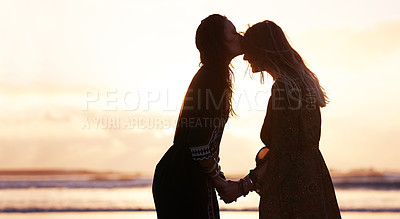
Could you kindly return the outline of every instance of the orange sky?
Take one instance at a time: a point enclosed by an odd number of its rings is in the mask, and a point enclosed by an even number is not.
[[[311,0],[305,1],[255,1],[250,3],[242,1],[198,1],[194,3],[174,1],[24,1],[0,1],[0,168],[82,168],[87,169],[133,171],[151,175],[155,165],[172,142],[176,119],[187,87],[198,67],[199,56],[194,44],[195,31],[202,18],[212,13],[223,13],[234,23],[239,31],[245,31],[248,25],[266,19],[275,21],[288,35],[295,49],[302,55],[328,92],[331,102],[322,112],[323,118],[322,136],[320,146],[328,167],[340,170],[371,167],[381,170],[399,170],[400,164],[397,157],[400,152],[398,135],[400,131],[399,74],[400,40],[400,15],[397,10],[400,5],[399,1],[338,1],[332,2]],[[258,136],[264,117],[272,79],[268,79],[264,85],[244,74],[246,66],[240,55],[233,63],[236,70],[236,106],[239,117],[229,120],[221,145],[221,162],[226,174],[243,174],[254,166],[254,156],[262,144]]]

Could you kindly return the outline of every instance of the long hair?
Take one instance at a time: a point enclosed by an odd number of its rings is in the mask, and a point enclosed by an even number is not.
[[[244,35],[244,49],[248,59],[267,70],[273,77],[274,81],[278,80],[284,83],[287,93],[291,93],[293,91],[300,96],[301,88],[306,89],[307,92],[312,92],[311,94],[316,101],[316,104],[321,107],[325,107],[329,101],[324,89],[320,84],[316,75],[307,67],[302,58],[291,46],[281,28],[272,21],[265,20],[265,21],[256,24],[249,28]],[[263,79],[263,71],[262,73],[261,79]]]
[[[223,80],[223,89],[225,96],[227,99],[227,105],[226,107],[230,115],[235,115],[232,105],[233,82],[233,72],[230,67],[230,63],[231,59],[229,57],[228,51],[225,45],[224,29],[227,18],[224,16],[217,14],[213,14],[202,20],[197,30],[195,40],[196,46],[200,53],[200,65],[216,71]]]

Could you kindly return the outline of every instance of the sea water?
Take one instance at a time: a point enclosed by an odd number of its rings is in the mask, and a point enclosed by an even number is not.
[[[0,178],[0,218],[107,218],[156,218],[151,190],[152,178],[112,179],[99,179],[76,177],[24,177]],[[350,177],[333,179],[339,205],[343,218],[400,218],[400,174],[381,177]],[[239,198],[237,202],[226,204],[220,200],[221,218],[258,218],[258,208],[259,196],[255,193],[251,193],[247,196]]]

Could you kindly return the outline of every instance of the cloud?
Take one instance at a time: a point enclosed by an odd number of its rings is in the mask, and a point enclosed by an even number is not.
[[[314,66],[323,66],[325,69],[348,70],[355,72],[361,72],[373,66],[400,49],[400,20],[393,20],[380,23],[376,25],[358,29],[357,27],[347,28],[326,29],[322,28],[306,31],[296,36],[290,36],[301,54],[304,54],[306,60]]]
[[[70,138],[49,136],[45,138],[32,137],[0,139],[1,161],[0,168],[83,168],[101,170],[107,169],[133,171],[150,173],[165,149],[170,144],[171,140],[169,136],[160,136],[156,137],[154,132],[148,131],[139,133],[131,132],[121,133],[110,135],[97,135],[91,136],[81,135]]]
[[[3,33],[0,69],[0,101],[2,108],[0,114],[0,168],[39,168],[46,167],[108,169],[138,171],[150,174],[158,161],[172,143],[174,128],[182,97],[178,97],[173,106],[178,106],[177,110],[170,112],[157,112],[153,109],[123,112],[120,108],[112,112],[103,112],[102,104],[87,112],[83,111],[87,98],[87,91],[100,91],[104,98],[109,88],[103,85],[141,89],[152,87],[177,87],[184,92],[197,68],[198,56],[193,40],[196,27],[203,18],[216,8],[212,4],[192,5],[184,5],[188,9],[183,11],[179,2],[173,10],[164,10],[172,3],[144,2],[125,2],[116,4],[104,2],[31,4],[27,8],[25,3],[3,2],[8,7],[0,7],[5,16],[16,19],[2,19]],[[271,17],[278,20],[284,29],[297,30],[290,37],[301,55],[319,72],[334,73],[328,76],[317,74],[332,92],[333,101],[322,114],[327,116],[323,124],[323,137],[321,147],[330,166],[342,168],[376,164],[380,167],[397,166],[396,149],[399,143],[396,139],[399,107],[396,101],[398,90],[397,81],[400,29],[400,20],[386,21],[373,26],[341,25],[346,19],[356,17],[351,22],[358,23],[367,16],[370,20],[385,20],[380,16],[374,17],[358,9],[359,3],[354,3],[343,9],[343,3],[331,3],[329,9],[325,3],[312,4],[314,8],[310,14],[293,7],[287,14],[287,3],[275,2],[273,7],[259,7],[254,12],[253,7],[263,3],[245,4],[240,2],[228,7],[222,3],[217,6],[243,28],[249,22],[255,22]],[[243,112],[237,120],[231,120],[225,132],[221,146],[221,155],[224,171],[231,173],[247,173],[248,169],[253,167],[255,154],[262,145],[259,139],[259,132],[265,113],[263,104],[251,106],[260,109],[261,113],[248,112],[247,99],[236,99],[245,106],[238,113]],[[390,7],[392,15],[396,8],[390,3],[381,8],[368,7],[372,11],[384,11]],[[335,17],[339,9],[345,10],[346,17]],[[163,120],[167,121],[169,127],[165,129],[158,127]],[[253,82],[244,86],[246,90],[255,87]],[[90,127],[85,129],[85,123],[89,119]],[[343,28],[333,29],[330,23]],[[252,11],[245,17],[243,11]],[[317,21],[315,17],[326,15]],[[309,27],[320,27],[312,31]],[[376,1],[373,6],[382,4]]]

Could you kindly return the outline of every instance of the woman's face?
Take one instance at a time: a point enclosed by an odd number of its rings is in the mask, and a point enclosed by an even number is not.
[[[254,58],[250,58],[250,56],[246,53],[245,52],[243,59],[246,61],[248,61],[251,67],[253,73],[261,72],[261,71],[265,70],[264,67],[261,66],[260,63],[257,62]]]
[[[237,32],[235,27],[232,23],[231,21],[227,20],[225,21],[224,30],[224,35],[226,46],[228,50],[229,56],[230,54],[232,59],[233,58],[241,54],[243,54],[242,43],[243,36],[238,33]]]

